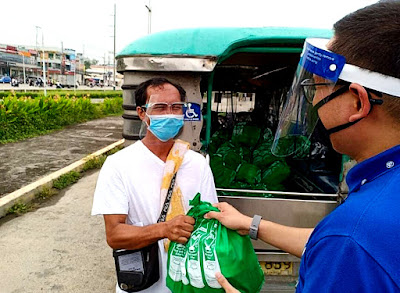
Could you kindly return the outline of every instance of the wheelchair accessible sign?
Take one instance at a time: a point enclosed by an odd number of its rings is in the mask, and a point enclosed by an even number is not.
[[[184,108],[184,121],[201,121],[201,112],[200,105],[196,103],[187,103],[187,107]]]

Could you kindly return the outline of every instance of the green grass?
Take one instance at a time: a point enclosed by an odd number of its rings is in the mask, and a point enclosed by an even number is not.
[[[73,171],[71,171],[67,173],[63,175],[62,175],[57,179],[53,182],[53,187],[59,190],[63,189],[76,182],[81,178],[81,174],[79,172]]]
[[[18,215],[23,214],[27,212],[31,209],[30,205],[28,205],[24,203],[20,202],[16,202],[13,206],[8,209],[7,214],[16,214]]]
[[[43,187],[43,189],[39,192],[35,194],[35,198],[41,200],[45,200],[57,194],[57,190],[56,192],[53,188]]]
[[[85,163],[83,167],[82,171],[85,171],[93,169],[101,168],[104,163],[106,159],[106,157],[105,155],[101,155],[97,157],[91,159],[86,162]]]

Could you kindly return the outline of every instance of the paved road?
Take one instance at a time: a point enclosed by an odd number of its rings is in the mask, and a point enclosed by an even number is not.
[[[0,145],[0,152],[1,156],[0,165],[0,197],[33,182],[42,177],[60,169],[122,138],[123,119],[120,117],[108,117],[70,126],[62,130],[56,131],[46,135],[24,140],[19,142]]]
[[[115,283],[114,266],[111,249],[106,244],[104,233],[104,224],[101,216],[90,216],[93,193],[99,171],[86,176],[60,194],[56,196],[39,209],[16,218],[7,217],[0,219],[0,293],[7,293],[66,292],[70,293],[81,292],[115,292]]]

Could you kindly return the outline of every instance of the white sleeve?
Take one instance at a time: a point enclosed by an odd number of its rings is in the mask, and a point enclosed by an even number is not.
[[[215,187],[213,175],[210,167],[207,163],[205,159],[204,160],[204,168],[201,185],[200,186],[201,199],[202,201],[206,201],[212,203],[217,203],[218,201],[217,195]]]
[[[94,195],[92,210],[92,215],[117,214],[128,214],[129,205],[124,185],[121,178],[119,173],[113,166],[111,158],[109,156],[106,160],[99,174]]]

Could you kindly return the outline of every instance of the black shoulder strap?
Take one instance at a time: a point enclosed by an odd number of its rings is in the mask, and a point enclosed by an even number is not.
[[[171,180],[170,186],[167,193],[162,210],[161,211],[160,216],[157,222],[157,223],[164,222],[166,218],[167,213],[170,205],[170,200],[171,200],[174,187],[176,178],[177,171],[173,176]]]

